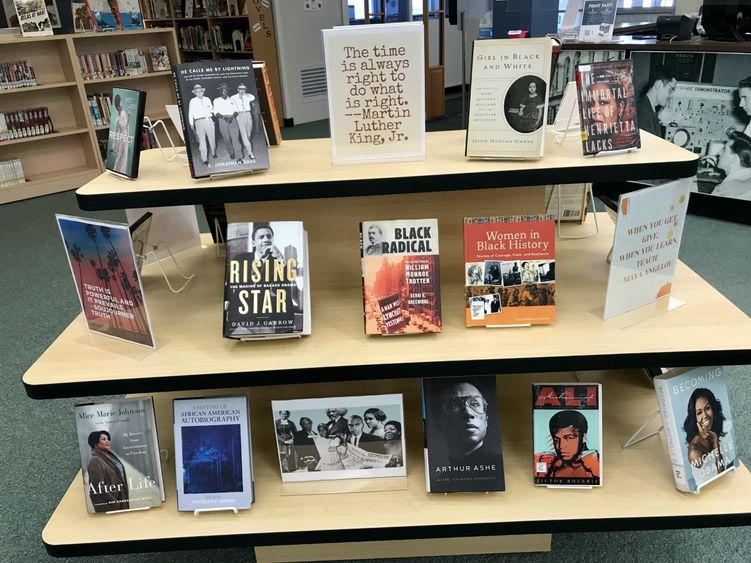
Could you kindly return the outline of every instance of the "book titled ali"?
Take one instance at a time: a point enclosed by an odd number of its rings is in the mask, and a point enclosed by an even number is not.
[[[106,169],[109,172],[122,177],[133,179],[138,176],[142,138],[141,132],[145,110],[146,92],[122,88],[113,88],[112,95],[112,104],[107,147]]]
[[[269,156],[262,123],[254,118],[258,95],[251,61],[223,60],[176,64],[172,71],[192,178],[201,178],[230,173],[234,174],[269,169]]]
[[[81,306],[89,330],[145,346],[155,347],[154,340],[138,265],[142,259],[134,251],[130,229],[127,224],[99,221],[57,214],[56,216]]]
[[[555,238],[553,215],[525,215],[517,216],[474,217],[464,219],[465,313],[466,325],[491,327],[522,326],[553,323],[555,319]]]
[[[505,487],[497,395],[495,376],[422,379],[423,416],[425,436],[425,457],[426,485],[428,492],[469,492],[504,491]]]
[[[658,403],[677,489],[686,492],[698,493],[702,487],[735,469],[739,464],[726,380],[723,367],[702,367],[693,369],[674,369],[653,379],[658,398]]]
[[[297,337],[311,333],[310,297],[307,236],[301,221],[275,221],[271,222],[233,223],[228,224],[224,301],[224,336],[241,340]]]
[[[369,221],[360,224],[363,289],[364,321],[366,334],[394,335],[399,334],[441,332],[441,305],[440,298],[438,229],[437,218],[416,220]]]
[[[247,396],[235,396],[177,399],[173,400],[176,479],[178,502],[178,510],[183,511],[228,507],[248,509],[253,501],[252,461]]]
[[[152,399],[148,397],[75,405],[74,410],[82,467],[87,511],[93,513],[140,509],[161,505],[165,498],[156,426]]]
[[[633,150],[641,147],[635,99],[633,63],[629,60],[593,63],[577,66],[576,71],[577,92],[579,103],[581,136],[584,156],[615,151]]]
[[[465,149],[465,155],[469,158],[498,159],[524,159],[541,158],[544,153],[545,125],[547,121],[548,99],[548,83],[551,73],[552,44],[549,38],[530,39],[495,39],[475,40],[473,47],[470,106]]]
[[[600,384],[556,384],[533,384],[533,414],[534,476],[535,484],[551,487],[578,487],[589,488],[602,485],[602,393]]]

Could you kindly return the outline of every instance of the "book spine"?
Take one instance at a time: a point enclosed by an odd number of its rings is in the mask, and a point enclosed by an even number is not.
[[[173,79],[175,90],[177,103],[182,127],[184,132],[186,152],[188,157],[188,161],[191,177],[196,178],[193,162],[193,156],[191,148],[190,125],[186,111],[188,108],[184,107],[182,99],[178,77],[178,67],[174,66],[172,72]]]
[[[134,140],[133,155],[129,173],[130,176],[134,178],[138,176],[140,160],[140,154],[143,149],[144,144],[142,135],[136,134]],[[135,118],[138,129],[136,129],[137,133],[143,130],[143,123],[145,111],[146,93],[139,91],[138,94],[138,104]]]
[[[686,492],[694,492],[689,485],[687,473],[687,469],[684,463],[681,448],[677,425],[672,413],[671,405],[669,397],[669,382],[663,379],[659,379],[655,378],[653,381],[657,395],[659,411],[661,417],[676,486],[680,490]]]

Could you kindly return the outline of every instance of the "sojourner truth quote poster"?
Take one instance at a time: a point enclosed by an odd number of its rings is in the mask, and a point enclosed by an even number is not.
[[[346,26],[322,31],[327,79],[333,164],[348,164],[374,162],[420,160],[425,158],[424,26],[418,22],[362,26]]]

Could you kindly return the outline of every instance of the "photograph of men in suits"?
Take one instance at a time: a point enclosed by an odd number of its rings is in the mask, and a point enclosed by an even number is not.
[[[194,97],[190,100],[189,107],[189,124],[191,130],[198,141],[201,161],[204,165],[208,166],[210,157],[216,160],[216,144],[214,120],[214,110],[212,102],[208,98],[204,97],[205,89],[201,84],[196,83],[192,90]]]

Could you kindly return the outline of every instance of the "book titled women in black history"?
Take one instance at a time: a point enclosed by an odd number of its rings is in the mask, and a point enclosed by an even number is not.
[[[260,338],[283,338],[307,335],[311,333],[310,299],[307,238],[301,221],[273,221],[271,222],[234,223],[228,224],[224,300],[224,337],[244,340]]]
[[[505,490],[505,485],[495,376],[422,379],[423,417],[424,421],[426,486],[428,492],[476,492]]]
[[[602,397],[600,384],[533,384],[534,479],[536,484],[551,487],[574,487],[589,488],[602,485]]]
[[[237,396],[178,399],[173,401],[176,479],[179,511],[224,507],[231,507],[239,509],[249,509],[253,500],[252,461],[247,396]]]
[[[192,178],[202,178],[221,174],[250,172],[269,168],[268,151],[258,101],[252,61],[224,60],[177,64],[173,66],[173,76]]]
[[[145,109],[146,93],[141,91],[122,88],[113,88],[112,95],[112,105],[107,147],[106,167],[107,171],[123,177],[134,178],[138,176],[142,138],[141,132]]]
[[[76,405],[74,409],[81,458],[86,504],[89,513],[129,510],[158,506],[165,500],[159,447],[152,399],[149,397]]]
[[[442,332],[440,292],[438,223],[436,219],[369,221],[360,224],[365,334],[389,335],[434,332]]]
[[[635,98],[633,64],[631,60],[592,63],[577,66],[576,75],[577,91],[579,102],[581,136],[584,155],[593,155],[604,152],[628,150],[640,148],[640,139]]]

